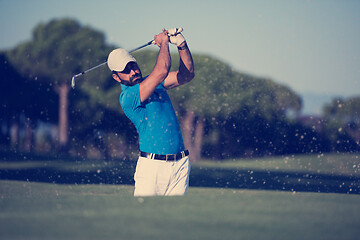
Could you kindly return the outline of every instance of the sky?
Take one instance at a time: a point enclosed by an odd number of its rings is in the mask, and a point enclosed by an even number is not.
[[[157,1],[141,0],[137,1],[103,0],[99,1],[91,0],[0,0],[0,50],[10,49],[22,42],[31,40],[32,29],[40,23],[46,23],[52,19],[71,18],[79,21],[82,25],[91,27],[104,33],[108,42],[127,49],[131,49],[150,41],[162,28],[183,27],[183,33],[193,54],[207,54],[226,62],[236,70],[256,76],[269,78],[290,88],[301,95],[312,96],[340,96],[345,98],[360,95],[360,0],[297,0],[225,0],[219,1],[207,0]]]

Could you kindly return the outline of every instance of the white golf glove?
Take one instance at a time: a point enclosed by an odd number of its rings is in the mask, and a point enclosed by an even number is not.
[[[179,27],[181,28],[173,28],[169,30],[168,31],[169,36],[170,38],[170,42],[178,47],[180,45],[184,42],[185,42],[185,39],[181,33],[183,30],[183,28]]]

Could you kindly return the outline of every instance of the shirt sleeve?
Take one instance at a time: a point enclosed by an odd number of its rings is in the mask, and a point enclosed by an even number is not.
[[[141,106],[140,92],[139,88],[139,84],[136,85],[128,88],[127,87],[126,91],[123,91],[120,96],[120,105],[121,105],[123,109],[131,109],[133,110]]]

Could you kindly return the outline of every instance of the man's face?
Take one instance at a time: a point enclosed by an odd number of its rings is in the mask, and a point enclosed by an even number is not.
[[[137,63],[135,62],[129,62],[126,66],[124,70],[121,72],[117,72],[116,76],[120,79],[116,79],[116,78],[113,73],[113,78],[118,81],[127,86],[133,86],[139,83],[143,80],[142,77],[142,75],[139,67]]]

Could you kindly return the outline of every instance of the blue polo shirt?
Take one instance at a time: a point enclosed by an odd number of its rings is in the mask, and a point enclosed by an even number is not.
[[[132,122],[135,126],[139,135],[139,146],[141,151],[158,154],[175,154],[184,150],[184,145],[179,123],[170,99],[162,82],[156,89],[152,95],[145,101],[142,104],[140,98],[139,84],[132,86],[126,86],[121,83],[122,90],[120,97],[120,104],[125,114]]]

